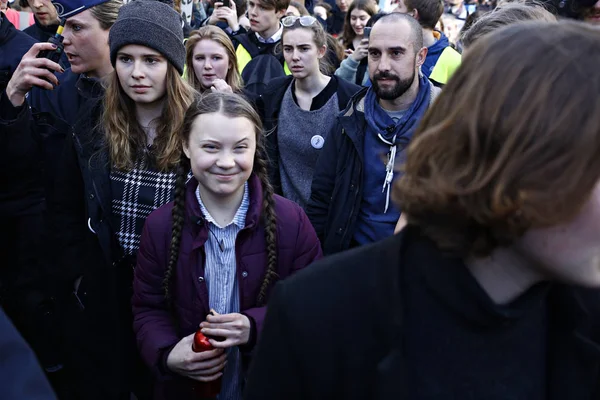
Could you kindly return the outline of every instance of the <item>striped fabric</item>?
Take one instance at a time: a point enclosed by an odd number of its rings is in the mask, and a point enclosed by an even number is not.
[[[237,235],[244,227],[249,201],[248,185],[246,182],[242,202],[231,223],[224,227],[220,227],[204,206],[200,196],[199,187],[195,192],[202,212],[208,224],[209,234],[205,246],[206,259],[205,266],[205,280],[209,294],[209,307],[221,314],[240,313],[239,285],[236,276],[236,264],[235,243]],[[227,349],[227,365],[224,371],[221,394],[217,396],[219,400],[242,400],[241,387],[241,359],[238,347]]]

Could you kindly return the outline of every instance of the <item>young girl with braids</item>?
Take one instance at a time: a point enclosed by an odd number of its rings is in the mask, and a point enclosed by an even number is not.
[[[174,201],[156,210],[148,217],[143,232],[135,271],[133,305],[134,325],[141,356],[157,377],[154,398],[193,399],[194,381],[207,382],[222,378],[222,389],[218,399],[240,399],[244,373],[252,350],[261,331],[269,297],[273,285],[321,257],[320,243],[303,210],[295,203],[274,194],[268,179],[262,125],[258,115],[250,104],[239,95],[223,93],[208,93],[196,100],[186,114],[181,135],[184,153],[178,170]],[[192,351],[193,335],[200,326],[205,335],[225,339],[221,341],[210,340],[215,350],[198,353]],[[194,177],[186,184],[187,173],[191,167]]]

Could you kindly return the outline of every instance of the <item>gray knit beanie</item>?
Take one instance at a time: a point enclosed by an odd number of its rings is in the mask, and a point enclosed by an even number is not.
[[[183,74],[185,59],[185,48],[183,43],[184,39],[181,16],[171,7],[166,4],[156,0],[134,0],[121,7],[116,21],[110,30],[109,35],[110,56],[113,67],[115,66],[117,53],[119,49],[128,44],[137,44],[149,47],[159,52],[167,58],[179,72]]]

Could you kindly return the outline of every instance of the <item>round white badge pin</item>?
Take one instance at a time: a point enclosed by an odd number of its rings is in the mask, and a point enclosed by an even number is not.
[[[323,137],[320,135],[314,135],[311,139],[311,144],[313,148],[317,149],[321,149],[323,146],[325,141]]]

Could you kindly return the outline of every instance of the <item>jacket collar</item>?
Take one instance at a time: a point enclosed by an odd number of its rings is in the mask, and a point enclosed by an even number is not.
[[[596,398],[600,395],[600,324],[597,319],[600,314],[600,291],[594,290],[577,289],[558,284],[553,286],[548,296],[549,307],[547,373],[547,397],[552,400]],[[403,326],[403,303],[401,295],[403,284],[403,270],[411,263],[426,263],[433,259],[424,254],[424,259],[415,260],[405,257],[408,245],[412,246],[421,240],[418,228],[408,226],[393,238],[387,240],[396,241],[396,245],[386,246],[387,253],[383,259],[388,260],[385,267],[377,269],[375,287],[377,306],[389,319],[378,327],[380,338],[385,341],[388,351],[382,357],[377,366],[374,399],[381,400],[393,398],[404,399],[408,398],[406,379],[407,366],[404,358],[402,330]]]
[[[206,235],[198,235],[202,227],[206,221],[201,211],[200,206],[196,197],[196,189],[198,186],[198,182],[193,176],[186,186],[186,219],[191,222],[192,229],[194,233],[194,248],[201,247],[206,239]],[[246,214],[245,229],[254,229],[259,223],[262,212],[263,196],[263,192],[262,185],[259,178],[253,173],[248,180],[249,200],[249,206]]]
[[[87,99],[97,99],[103,96],[104,92],[104,88],[103,84],[102,79],[92,78],[88,77],[83,74],[80,74],[77,80],[76,85],[78,91],[80,95]]]
[[[55,24],[44,26],[46,25],[42,25],[40,21],[34,16],[34,18],[35,26],[40,30],[51,35],[53,35],[57,31],[59,24]]]

